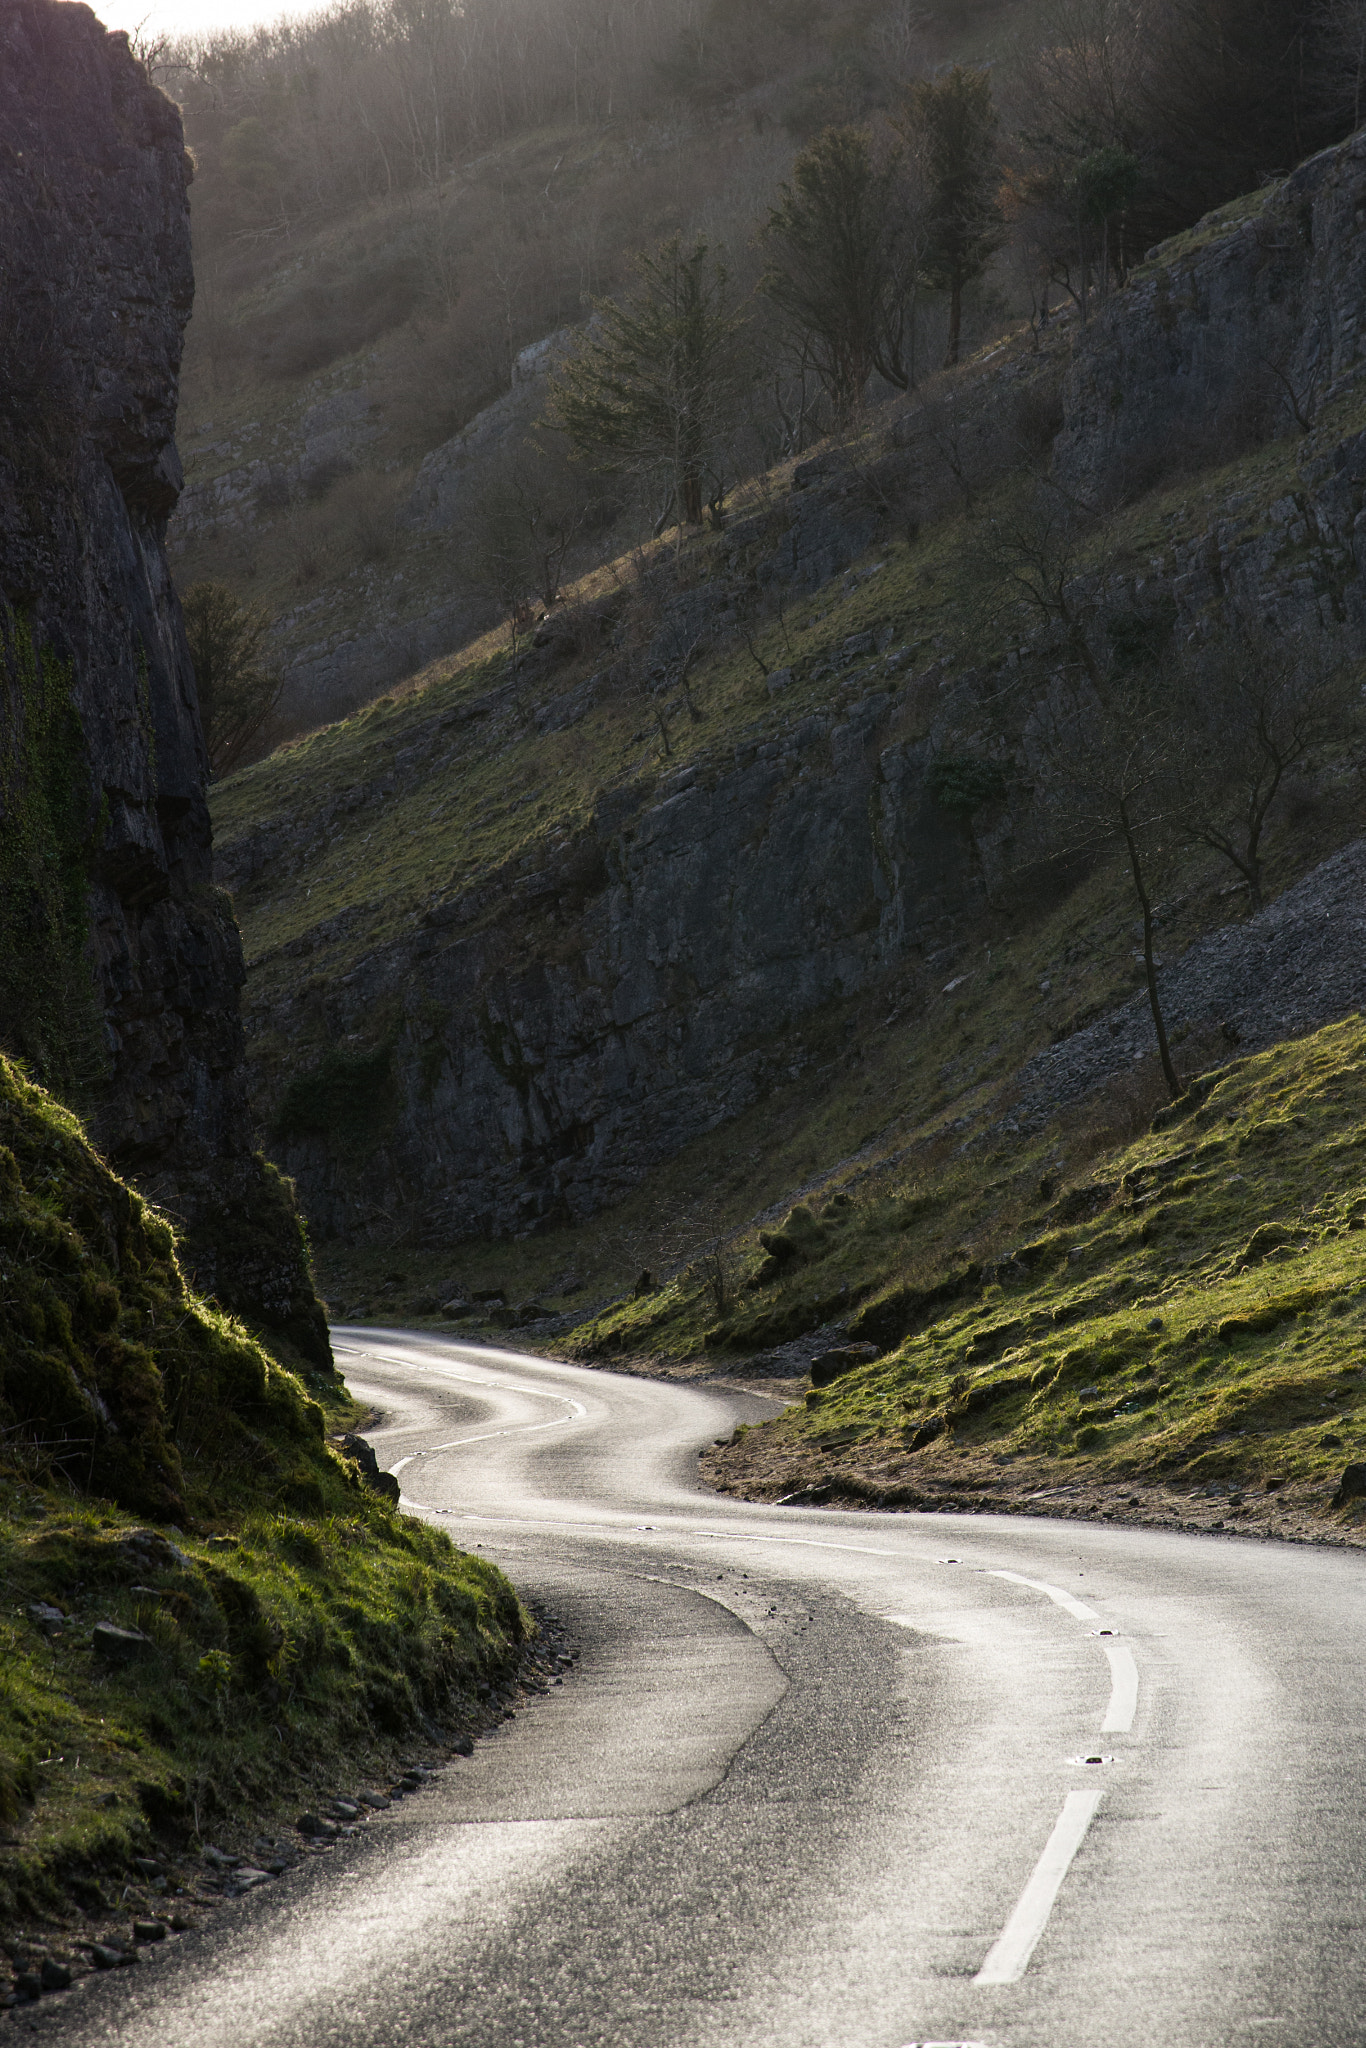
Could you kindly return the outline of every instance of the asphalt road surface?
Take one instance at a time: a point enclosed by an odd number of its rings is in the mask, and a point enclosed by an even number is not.
[[[869,1514],[756,1507],[706,1494],[694,1476],[697,1447],[772,1408],[753,1397],[601,1373],[411,1334],[338,1332],[347,1380],[383,1414],[372,1438],[410,1505],[491,1558],[567,1623],[582,1657],[573,1676],[355,1839],[247,1898],[140,1969],[85,1982],[17,2027],[93,2048],[737,2048],[886,2048],[967,2042],[1003,2048],[1355,2048],[1366,2045],[1365,1566],[1361,1554],[1026,1518]]]

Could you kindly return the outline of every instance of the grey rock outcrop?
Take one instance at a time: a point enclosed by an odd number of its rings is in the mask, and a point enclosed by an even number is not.
[[[279,1068],[255,1090],[263,1122],[283,1121],[285,1156],[318,1227],[347,1237],[402,1226],[435,1243],[522,1230],[621,1201],[652,1167],[805,1069],[823,1010],[880,982],[902,994],[963,915],[998,885],[1028,802],[1025,773],[967,827],[936,804],[929,770],[937,752],[1007,744],[975,706],[1010,699],[1023,723],[1070,656],[1057,625],[1030,625],[977,675],[955,668],[948,634],[897,648],[895,617],[810,661],[796,657],[804,681],[830,682],[826,708],[673,780],[626,782],[600,797],[591,822],[465,887],[457,875],[434,894],[422,921],[330,974],[329,951],[356,905],[288,944],[309,968],[253,1005],[262,1040],[278,1045],[306,1027],[321,1055],[315,1104],[286,1090]],[[1366,652],[1366,438],[1329,407],[1363,375],[1356,336],[1366,310],[1366,263],[1355,221],[1366,209],[1366,140],[1358,138],[1306,166],[1274,191],[1166,249],[1102,314],[1008,360],[971,418],[917,404],[867,462],[843,449],[798,472],[791,500],[748,515],[728,531],[732,570],[670,603],[646,653],[669,676],[681,643],[703,630],[721,642],[747,572],[760,587],[867,576],[853,564],[889,521],[907,521],[933,448],[971,457],[971,488],[1053,442],[1057,477],[1077,497],[1110,504],[1218,453],[1281,442],[1277,456],[1206,510],[1172,506],[1137,562],[1130,552],[1076,579],[1076,608],[1103,619],[1160,603],[1182,637],[1199,637],[1222,609],[1323,636],[1343,655]],[[1347,912],[1360,856],[1351,852],[1315,884],[1337,908],[1337,967],[1326,970],[1311,884],[1270,909],[1244,939],[1211,938],[1172,979],[1173,1014],[1194,1028],[1229,1021],[1246,1045],[1338,1016],[1362,1000],[1361,934]],[[1037,1061],[1028,1081],[1039,1117],[1147,1053],[1147,1028],[1138,1002]],[[460,739],[435,718],[394,761],[394,775],[336,797],[333,809],[431,799],[460,764]],[[614,667],[607,651],[602,672],[569,687],[484,703],[480,715],[565,732],[592,718]],[[225,880],[234,888],[312,857],[284,814],[226,850]],[[365,1125],[343,1143],[327,1116],[349,1088]],[[773,718],[789,700],[774,676]],[[321,844],[331,812],[309,827]]]
[[[1065,423],[1055,448],[1055,470],[1068,487],[1099,504],[1140,494],[1155,474],[1228,456],[1283,432],[1303,431],[1360,374],[1366,350],[1366,252],[1359,227],[1366,190],[1366,134],[1308,160],[1260,200],[1236,203],[1144,268],[1077,339],[1074,366],[1064,389]]]
[[[270,1120],[285,1116],[280,1148],[318,1230],[351,1237],[383,1210],[404,1214],[430,1243],[530,1229],[554,1217],[580,1217],[625,1195],[651,1166],[750,1105],[764,1089],[799,1072],[801,1020],[903,961],[910,943],[934,932],[977,888],[960,826],[936,805],[925,784],[926,742],[897,735],[915,685],[874,691],[845,712],[806,717],[779,740],[743,747],[717,777],[621,789],[602,800],[589,830],[544,853],[544,863],[432,908],[422,929],[395,939],[309,1000],[325,1008],[328,1039],[341,1048],[376,1015],[398,1013],[391,1039],[354,1080],[373,1116],[362,1174],[330,1111],[312,1124],[285,1104],[257,1102]],[[233,884],[290,856],[277,837],[226,848],[224,878]],[[426,751],[405,748],[407,787],[440,774],[451,740],[434,730]],[[296,1029],[294,997],[252,1009],[253,1038]],[[328,1071],[343,1089],[349,1073],[344,1049]],[[322,953],[336,932],[318,929]]]
[[[183,1221],[197,1277],[229,1305],[290,1337],[321,1365],[330,1357],[289,1191],[252,1151],[242,1068],[240,941],[228,901],[212,884],[205,762],[193,677],[162,542],[181,482],[173,437],[182,336],[193,293],[186,191],[191,177],[176,109],[150,83],[126,42],[75,0],[0,0],[0,1040],[88,1112],[100,1148]]]

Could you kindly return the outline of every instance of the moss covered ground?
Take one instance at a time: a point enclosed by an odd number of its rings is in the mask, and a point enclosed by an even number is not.
[[[847,1322],[850,1340],[869,1339],[882,1354],[806,1394],[778,1421],[719,1450],[709,1463],[717,1483],[765,1492],[922,1504],[955,1492],[1018,1499],[1021,1490],[1117,1489],[1148,1480],[1233,1497],[1232,1517],[1330,1509],[1347,1528],[1362,1524],[1363,1502],[1337,1494],[1344,1469],[1366,1457],[1366,1026],[1358,1017],[1211,1072],[1142,1137],[1050,1174],[1060,1130],[1045,1134],[1033,1159],[1016,1154],[1017,1196],[974,1234],[969,1192],[924,1171],[874,1202],[851,1204],[797,1232],[810,1262],[785,1285],[807,1288],[819,1268],[898,1272],[869,1292]],[[908,1250],[879,1261],[872,1243],[898,1235]],[[749,1312],[747,1298],[733,1312],[737,1330]]]
[[[339,1381],[323,1407],[238,1324],[196,1298],[183,1281],[171,1226],[102,1164],[72,1115],[0,1058],[0,1924],[7,1930],[57,1920],[79,1932],[157,1905],[154,1862],[297,1809],[357,1772],[390,1773],[413,1740],[428,1745],[479,1719],[480,1692],[515,1668],[531,1624],[509,1583],[490,1565],[457,1552],[444,1535],[398,1513],[327,1440],[356,1413]]]

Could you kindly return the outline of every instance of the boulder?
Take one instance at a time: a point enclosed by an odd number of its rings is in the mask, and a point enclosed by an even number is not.
[[[1340,1507],[1354,1500],[1366,1498],[1366,1463],[1351,1463],[1345,1467],[1332,1502],[1333,1507]]]
[[[144,1657],[152,1648],[151,1638],[138,1629],[126,1629],[107,1621],[101,1621],[95,1625],[92,1638],[92,1646],[96,1654],[112,1664],[127,1665]]]
[[[877,1346],[869,1342],[858,1342],[828,1349],[812,1358],[810,1372],[813,1387],[820,1388],[828,1385],[842,1375],[874,1361],[880,1354]]]

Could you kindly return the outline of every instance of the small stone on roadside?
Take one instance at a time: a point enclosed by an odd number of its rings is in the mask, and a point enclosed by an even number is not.
[[[155,1943],[165,1939],[168,1931],[166,1926],[162,1921],[140,1920],[133,1923],[133,1939],[139,1943]]]
[[[303,1835],[317,1839],[328,1839],[336,1836],[338,1832],[338,1824],[311,1812],[306,1812],[300,1816],[295,1825],[298,1831]]]
[[[47,1957],[42,1963],[39,1973],[42,1987],[46,1991],[64,1990],[70,1988],[72,1981],[72,1972],[69,1966]]]

